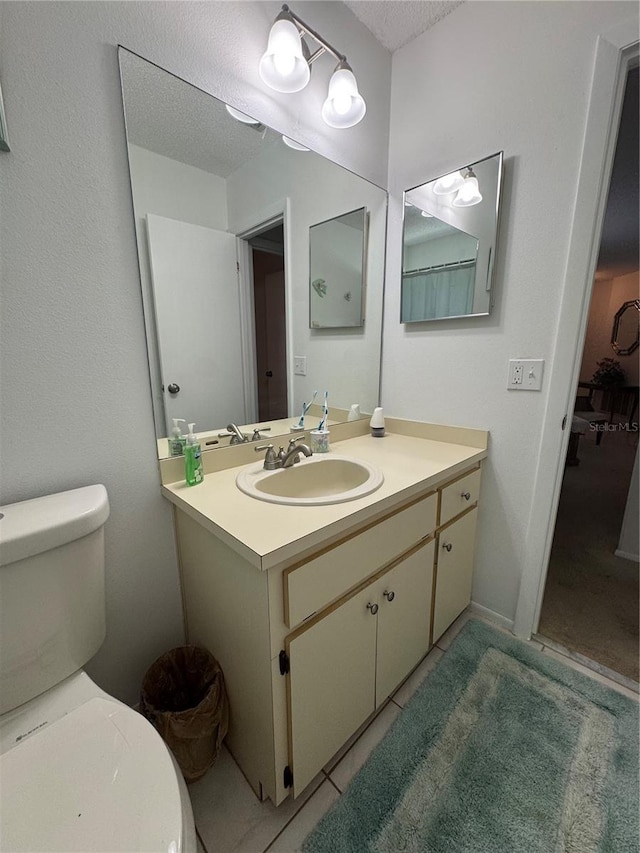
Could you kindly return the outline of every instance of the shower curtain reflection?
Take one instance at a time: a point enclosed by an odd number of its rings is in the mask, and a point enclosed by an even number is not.
[[[402,317],[404,322],[409,322],[467,315],[472,313],[476,265],[474,259],[454,266],[412,271],[403,274],[402,301]]]

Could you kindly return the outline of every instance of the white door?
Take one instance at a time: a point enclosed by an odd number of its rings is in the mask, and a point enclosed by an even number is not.
[[[172,417],[196,423],[196,431],[224,427],[230,422],[245,423],[236,247],[236,237],[232,234],[155,215],[147,214],[147,229],[158,338],[166,425],[170,430]],[[171,393],[170,386],[180,389]]]

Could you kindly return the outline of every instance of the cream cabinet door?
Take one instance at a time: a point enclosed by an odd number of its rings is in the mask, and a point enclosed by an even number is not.
[[[373,712],[375,699],[376,605],[373,586],[368,586],[285,643],[290,662],[289,687],[289,749],[293,775],[293,796],[297,797],[327,762],[353,733]]]
[[[433,637],[434,643],[471,601],[471,593],[475,536],[477,517],[476,507],[440,532],[438,537]]]
[[[378,603],[376,693],[376,708],[380,705],[426,654],[429,646],[433,578],[434,544],[432,539],[384,575],[376,584]]]

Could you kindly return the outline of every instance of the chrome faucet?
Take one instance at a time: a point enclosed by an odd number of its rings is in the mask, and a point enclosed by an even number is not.
[[[313,452],[308,445],[303,443],[297,444],[306,436],[302,435],[290,439],[288,447],[286,451],[281,447],[278,456],[282,468],[287,468],[292,466],[300,461],[300,452],[307,458],[312,456]]]
[[[249,436],[241,432],[241,430],[233,423],[231,423],[226,426],[227,432],[219,433],[218,437],[221,438],[231,436],[230,445],[235,445],[249,441]]]
[[[272,444],[255,447],[255,452],[266,451],[264,465],[264,470],[273,470],[291,467],[300,461],[300,452],[307,458],[312,456],[313,452],[309,446],[305,444],[297,444],[297,442],[305,438],[304,434],[290,439],[286,452],[282,446],[276,455]]]

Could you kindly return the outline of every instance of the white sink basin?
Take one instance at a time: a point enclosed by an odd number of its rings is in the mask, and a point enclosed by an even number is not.
[[[334,504],[352,500],[368,495],[380,487],[384,480],[382,472],[371,464],[341,456],[319,454],[287,468],[270,471],[264,470],[262,462],[244,469],[236,477],[236,484],[241,491],[254,498],[272,503],[301,506]]]

